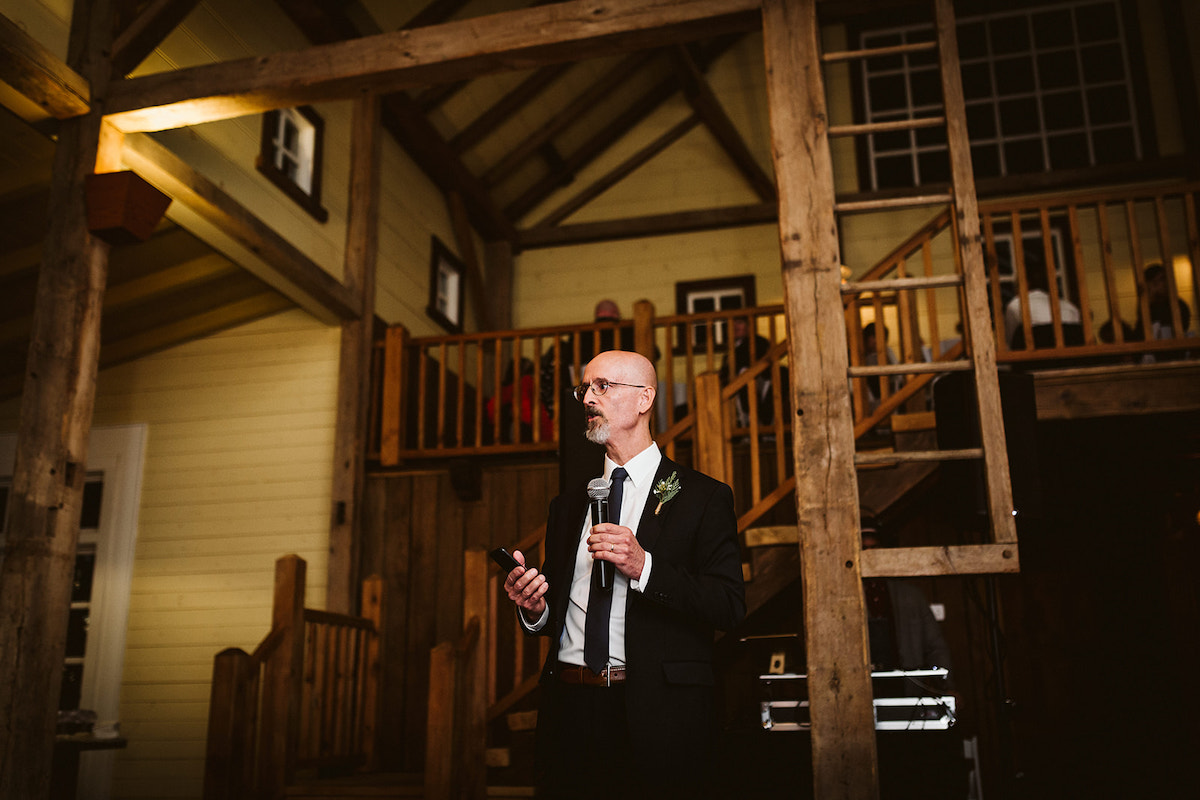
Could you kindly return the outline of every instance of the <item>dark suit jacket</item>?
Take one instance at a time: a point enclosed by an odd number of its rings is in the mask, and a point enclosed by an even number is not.
[[[654,479],[655,484],[676,472],[681,490],[655,515],[658,500],[650,494],[638,528],[638,541],[653,557],[652,571],[644,592],[629,590],[626,609],[627,711],[634,751],[651,752],[665,765],[689,762],[707,751],[713,726],[713,687],[715,682],[712,660],[714,631],[736,628],[745,615],[744,587],[731,488],[724,484],[663,457]],[[551,616],[541,632],[551,638],[550,651],[542,673],[542,682],[557,680],[558,647],[565,622],[576,552],[588,505],[584,485],[552,502],[548,519],[543,570],[550,587],[547,596]]]

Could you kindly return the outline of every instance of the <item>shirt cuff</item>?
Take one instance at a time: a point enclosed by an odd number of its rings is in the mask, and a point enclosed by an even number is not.
[[[636,591],[643,592],[651,574],[652,564],[652,556],[649,552],[645,552],[645,558],[643,568],[638,578],[630,581],[630,587]]]
[[[519,621],[523,628],[530,632],[538,632],[544,627],[548,620],[549,614],[549,607],[547,603],[538,619],[532,623],[528,621],[524,612],[520,607],[516,609]]]

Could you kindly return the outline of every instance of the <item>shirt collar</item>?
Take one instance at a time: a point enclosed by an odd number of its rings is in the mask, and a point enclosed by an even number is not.
[[[649,446],[628,461],[624,466],[635,489],[650,485],[662,459],[662,454],[657,445],[652,442]],[[604,461],[604,479],[611,481],[611,473],[618,466],[606,455]]]

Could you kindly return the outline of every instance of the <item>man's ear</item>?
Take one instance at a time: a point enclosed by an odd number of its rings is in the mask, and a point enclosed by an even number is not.
[[[652,412],[654,407],[654,402],[656,395],[656,387],[649,386],[642,389],[639,395],[638,406],[638,410],[639,414]]]

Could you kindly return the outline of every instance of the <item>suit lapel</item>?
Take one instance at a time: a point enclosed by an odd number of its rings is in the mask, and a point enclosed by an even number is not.
[[[653,487],[678,469],[678,465],[664,456],[661,461],[653,479],[651,490],[649,495],[639,523],[637,538],[642,547],[647,550],[652,550],[663,529],[663,525],[672,503],[665,505],[659,515],[655,513],[658,506],[658,499],[653,493]]]

